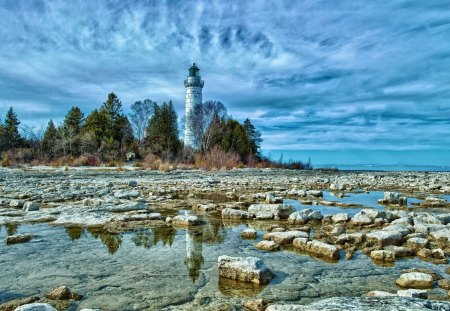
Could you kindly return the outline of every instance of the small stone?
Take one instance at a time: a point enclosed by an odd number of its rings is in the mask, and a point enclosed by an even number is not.
[[[417,253],[417,257],[418,256],[422,258],[431,258],[433,257],[432,252],[431,250],[424,248],[420,249]]]
[[[6,244],[9,245],[14,244],[27,242],[31,240],[33,236],[32,234],[20,234],[16,235],[8,236],[5,240]]]
[[[349,217],[347,213],[339,213],[332,216],[332,221],[335,223],[340,223],[347,222],[349,219]]]
[[[446,290],[450,290],[450,279],[439,279],[437,283],[439,287],[440,287]]]
[[[72,294],[68,287],[64,286],[60,286],[53,289],[46,294],[45,297],[54,300],[66,300],[71,298]]]
[[[394,262],[395,260],[395,253],[385,250],[375,250],[370,253],[370,255],[371,259],[375,261]]]
[[[426,299],[428,296],[427,292],[426,290],[416,289],[408,289],[406,290],[398,290],[397,292],[397,296],[401,297],[416,298]]]
[[[265,241],[260,241],[260,242],[256,244],[256,248],[263,250],[270,251],[276,251],[280,250],[280,245],[276,243],[273,241],[267,241],[263,240]]]
[[[248,229],[243,230],[241,233],[241,238],[244,239],[255,239],[257,238],[257,234],[256,230],[248,228]]]
[[[196,216],[178,215],[172,219],[172,225],[177,226],[196,226],[201,224],[201,220]]]
[[[443,250],[439,248],[437,249],[433,249],[431,250],[432,254],[432,257],[436,259],[446,259],[446,256]]]
[[[371,297],[390,297],[395,296],[397,295],[388,292],[382,291],[371,291],[366,294],[366,296]]]
[[[284,232],[275,232],[267,233],[262,237],[266,240],[271,240],[281,245],[292,244],[293,240],[296,238],[305,238],[309,237],[308,233],[301,231],[288,231]]]
[[[17,200],[13,199],[12,201],[11,199],[9,206],[10,204],[10,207],[18,208],[22,208],[24,206],[25,202],[21,200]]]
[[[23,211],[38,211],[40,208],[39,204],[36,202],[26,202],[23,207]]]
[[[247,309],[251,311],[264,311],[267,306],[268,302],[262,299],[255,299],[253,300],[249,300],[243,303],[243,306]]]

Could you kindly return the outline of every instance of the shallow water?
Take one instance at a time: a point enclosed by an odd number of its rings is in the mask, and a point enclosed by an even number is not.
[[[357,296],[372,290],[397,291],[395,281],[403,268],[426,267],[443,274],[445,265],[438,266],[416,259],[405,259],[397,261],[393,267],[380,267],[371,262],[363,253],[357,252],[352,260],[345,260],[344,251],[338,263],[330,263],[287,249],[273,253],[256,250],[255,245],[262,237],[264,226],[270,226],[270,222],[252,222],[248,224],[226,223],[214,217],[207,217],[208,223],[194,230],[174,229],[166,226],[149,228],[129,233],[113,234],[97,230],[78,227],[53,227],[46,224],[20,226],[16,228],[0,228],[0,240],[4,239],[8,233],[32,233],[38,236],[30,242],[8,246],[0,243],[0,260],[2,267],[0,290],[0,302],[23,296],[41,295],[55,286],[64,285],[85,296],[81,302],[72,306],[74,310],[82,307],[99,308],[113,310],[136,309],[158,310],[169,305],[177,305],[191,301],[196,297],[230,299],[238,302],[249,297],[261,297],[277,301],[293,301],[304,303],[332,296]],[[219,281],[216,262],[219,255],[244,256],[254,256],[262,258],[268,267],[274,271],[276,276],[268,286],[259,287],[223,280]],[[239,233],[247,227],[255,225],[258,232],[258,240],[242,240]],[[443,290],[433,289],[436,295],[447,295]]]

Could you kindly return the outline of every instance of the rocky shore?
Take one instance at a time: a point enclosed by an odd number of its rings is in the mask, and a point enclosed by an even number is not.
[[[153,228],[161,228],[204,235],[204,228],[212,223],[219,223],[221,227],[238,229],[237,238],[257,256],[252,259],[235,259],[225,256],[216,264],[211,264],[211,271],[205,271],[205,283],[174,306],[169,303],[154,308],[173,310],[207,309],[216,310],[290,310],[311,310],[324,308],[328,310],[376,310],[387,305],[393,310],[450,310],[450,304],[446,302],[433,302],[433,298],[448,299],[450,276],[444,273],[450,252],[450,173],[406,172],[356,172],[265,170],[246,169],[222,172],[176,171],[166,173],[140,170],[64,169],[43,168],[39,169],[0,169],[0,225],[6,228],[23,225],[44,224],[57,228],[87,228],[92,232],[113,235]],[[330,265],[351,260],[355,255],[367,258],[369,265],[385,269],[411,262],[407,269],[398,274],[390,286],[398,286],[398,291],[372,294],[372,298],[335,298],[317,302],[321,297],[319,289],[316,299],[303,300],[298,296],[287,298],[270,295],[271,288],[283,288],[283,282],[279,272],[271,266],[277,253],[320,261]],[[215,296],[212,288],[207,288],[207,296],[200,290],[208,283],[207,278],[219,278],[219,289],[231,282],[249,282],[252,294],[248,296],[249,289],[237,290],[233,295]],[[9,231],[3,246],[5,257],[16,245],[32,243],[42,238],[37,233]],[[265,299],[267,295],[268,301],[255,308],[244,305],[253,298]],[[238,262],[246,262],[251,268],[247,274],[234,271]],[[381,194],[369,204],[357,197],[371,193]],[[366,293],[385,290],[367,286]],[[416,260],[426,264],[426,269],[415,264]],[[268,268],[262,272],[252,271],[261,266]],[[233,291],[233,285],[226,285],[228,289],[221,292]],[[309,302],[314,303],[306,307],[297,307]],[[443,293],[438,298],[434,295],[436,291]],[[227,243],[226,237],[219,243]],[[144,309],[154,309],[148,305]],[[266,286],[259,289],[254,286]]]

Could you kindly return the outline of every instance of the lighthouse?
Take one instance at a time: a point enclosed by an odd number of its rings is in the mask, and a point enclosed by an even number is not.
[[[194,62],[193,64],[189,69],[189,74],[187,78],[184,82],[186,89],[186,110],[184,144],[190,147],[197,148],[193,131],[192,133],[193,126],[192,122],[194,121],[190,116],[195,105],[202,103],[202,90],[204,83],[199,74],[199,69]]]

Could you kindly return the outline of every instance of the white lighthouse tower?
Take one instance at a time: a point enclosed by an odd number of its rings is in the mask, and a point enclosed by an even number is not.
[[[193,120],[189,116],[194,106],[202,103],[202,90],[204,83],[199,74],[199,69],[194,62],[193,64],[189,69],[189,75],[184,82],[186,89],[186,116],[184,142],[185,146],[196,148],[194,135],[192,131],[193,126],[192,125]]]

